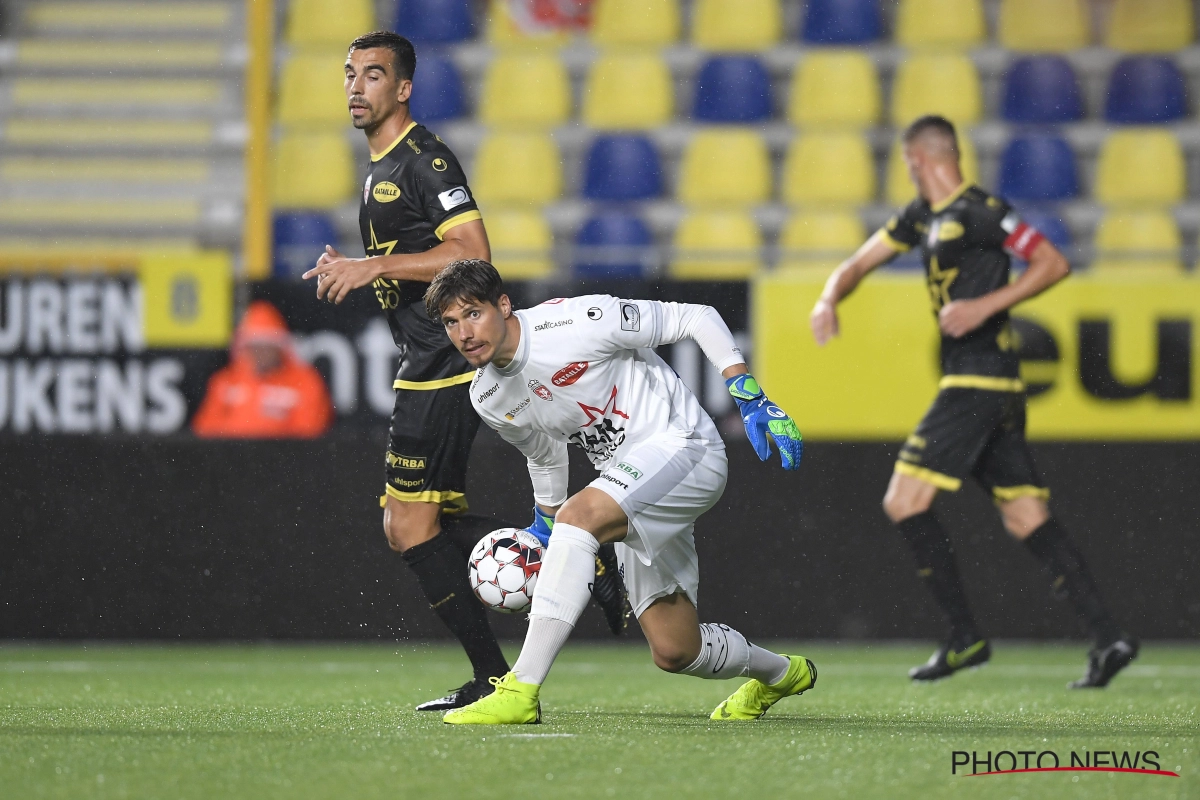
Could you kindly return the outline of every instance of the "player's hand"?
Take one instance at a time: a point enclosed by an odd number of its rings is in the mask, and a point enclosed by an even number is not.
[[[747,373],[727,379],[726,384],[730,394],[738,404],[748,437],[760,461],[766,461],[770,455],[770,440],[774,441],[779,451],[783,468],[787,470],[797,469],[803,455],[803,442],[801,434],[793,420],[779,407],[767,399],[753,377]]]
[[[358,259],[346,257],[331,246],[326,245],[325,251],[319,258],[315,267],[303,274],[303,279],[317,278],[317,299],[326,299],[339,305],[352,290],[370,284],[376,277],[369,258]]]
[[[534,510],[534,522],[524,530],[532,534],[542,543],[543,547],[549,546],[548,545],[554,523],[554,518],[543,513],[539,507],[535,503]]]
[[[953,301],[943,306],[938,315],[940,329],[944,334],[953,338],[959,338],[968,334],[976,329],[992,316],[993,312],[981,299],[971,299]]]
[[[817,344],[822,346],[835,336],[839,335],[839,323],[835,306],[823,297],[815,304],[810,315],[810,325]]]

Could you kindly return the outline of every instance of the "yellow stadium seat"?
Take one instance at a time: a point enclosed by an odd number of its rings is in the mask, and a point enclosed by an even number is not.
[[[880,86],[874,62],[864,53],[852,50],[811,50],[800,62],[791,86],[788,110],[789,121],[798,126],[842,126],[867,127],[875,125],[879,119],[881,104]]]
[[[1128,52],[1169,52],[1185,48],[1194,42],[1194,24],[1192,4],[1190,0],[1116,0],[1112,10],[1107,29],[1106,43],[1109,47]]]
[[[554,267],[551,255],[553,240],[550,228],[542,214],[534,210],[508,208],[490,209],[484,209],[484,222],[491,247],[493,263],[504,278],[520,280],[545,278],[553,273]]]
[[[876,191],[875,165],[868,141],[860,133],[840,132],[803,134],[792,142],[784,161],[781,198],[788,204],[843,205],[858,205],[872,201]]]
[[[535,127],[560,125],[568,119],[571,109],[571,94],[569,77],[560,59],[554,53],[535,52],[526,54],[500,55],[489,64],[482,85],[479,118],[487,125]]]
[[[897,11],[895,39],[899,45],[915,48],[936,48],[941,47],[966,48],[982,44],[987,36],[984,11],[980,0],[902,0]]]
[[[1103,218],[1097,228],[1095,238],[1096,259],[1092,266],[1093,270],[1105,272],[1135,272],[1141,275],[1152,273],[1179,273],[1183,267],[1180,255],[1182,241],[1179,229],[1173,217],[1164,210],[1114,211]]]
[[[602,46],[635,46],[658,47],[673,44],[678,40],[681,28],[678,0],[597,0],[593,8],[590,33],[593,43]]]
[[[892,147],[889,157],[886,180],[886,200],[889,205],[898,206],[906,205],[917,196],[917,190],[911,181],[903,158],[901,141],[897,140]],[[958,130],[958,146],[960,154],[960,168],[965,181],[972,184],[977,182],[979,176],[977,155],[972,139],[962,131]]]
[[[593,128],[605,130],[647,130],[667,123],[673,115],[673,80],[666,64],[657,54],[641,53],[622,53],[601,56],[592,66],[585,81],[582,117],[585,124]]]
[[[854,252],[866,239],[865,227],[858,216],[850,212],[818,211],[814,212],[797,212],[788,219],[781,233],[779,243],[780,255],[776,269],[795,270],[815,270],[828,271]]]
[[[687,145],[683,153],[677,196],[682,203],[693,205],[738,207],[768,202],[771,194],[771,165],[768,149],[764,140],[753,130],[733,128],[705,129],[696,134]]]
[[[697,0],[693,8],[693,43],[698,47],[708,50],[727,52],[737,52],[765,50],[778,43],[782,30],[782,11],[779,0]]]
[[[1149,128],[1118,130],[1107,138],[1101,149],[1098,161],[1095,196],[1102,203],[1132,205],[1164,205],[1181,201],[1185,192],[1185,166],[1183,152],[1177,139],[1169,130]]]
[[[698,211],[685,217],[676,230],[674,238],[674,256],[669,270],[671,277],[679,279],[712,280],[743,280],[757,273],[760,264],[761,234],[754,220],[748,213],[732,211]]]
[[[1091,37],[1087,6],[1083,0],[1003,0],[1000,9],[998,31],[1000,41],[1003,46],[1014,50],[1030,52],[1063,52],[1088,46]]]
[[[488,5],[486,25],[486,38],[489,44],[504,49],[519,49],[523,52],[542,47],[554,49],[565,45],[571,41],[570,35],[564,31],[552,30],[529,32],[521,29],[513,19],[506,0],[492,0]]]
[[[290,46],[326,45],[345,49],[353,39],[367,32],[376,30],[374,3],[370,0],[289,0],[285,39]]]
[[[346,125],[349,120],[344,84],[345,51],[300,52],[291,56],[282,66],[279,82],[277,120],[284,125]]]
[[[922,54],[906,59],[898,65],[893,86],[892,121],[898,126],[905,126],[919,116],[927,114],[939,114],[959,124],[969,124],[979,121],[982,110],[982,93],[978,74],[972,61],[962,54]]]
[[[502,204],[527,204],[542,205],[559,198],[562,185],[562,165],[561,156],[555,143],[548,135],[531,133],[505,133],[491,134],[481,143],[476,155],[472,181],[473,187],[481,203]]]
[[[285,133],[275,146],[272,185],[274,204],[277,208],[292,209],[329,209],[337,207],[355,195],[355,173],[350,145],[342,132],[292,132]]]

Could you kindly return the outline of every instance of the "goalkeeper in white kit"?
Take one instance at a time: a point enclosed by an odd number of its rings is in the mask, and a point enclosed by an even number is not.
[[[601,295],[552,300],[528,310],[514,311],[495,267],[481,259],[452,262],[433,280],[424,297],[429,315],[442,322],[451,341],[478,371],[471,386],[471,402],[484,421],[526,456],[536,504],[534,528],[552,526],[531,610],[528,632],[512,672],[496,680],[494,692],[443,717],[451,724],[516,724],[540,722],[539,690],[589,599],[597,548],[614,541],[631,604],[660,669],[708,679],[751,678],[712,713],[713,720],[756,720],[780,699],[812,689],[818,673],[806,657],[776,654],[752,644],[730,627],[697,620],[698,563],[693,534],[695,521],[721,498],[728,474],[725,447],[711,418],[653,347],[692,337],[725,378],[759,458],[766,461],[773,439],[786,470],[798,467],[803,442],[794,422],[762,394],[722,318],[709,306],[619,299]],[[584,450],[600,474],[587,488],[567,498],[568,442]]]

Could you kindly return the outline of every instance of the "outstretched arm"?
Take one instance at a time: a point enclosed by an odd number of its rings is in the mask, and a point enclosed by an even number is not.
[[[901,252],[885,231],[880,230],[871,237],[849,258],[837,267],[827,280],[825,287],[810,315],[810,324],[817,344],[822,346],[839,333],[839,324],[836,311],[837,305],[854,290],[866,275]]]

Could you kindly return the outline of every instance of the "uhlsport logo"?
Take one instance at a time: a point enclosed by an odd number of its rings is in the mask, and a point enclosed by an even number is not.
[[[498,391],[498,383],[477,396],[477,402],[481,404],[488,398],[490,397]]]
[[[1162,769],[1160,753],[1153,750],[1121,751],[1085,748],[1082,752],[1073,750],[1064,757],[1052,750],[953,751],[951,755],[951,775],[970,777],[1026,773],[1081,772],[1113,772],[1172,777],[1180,777],[1178,772]]]

